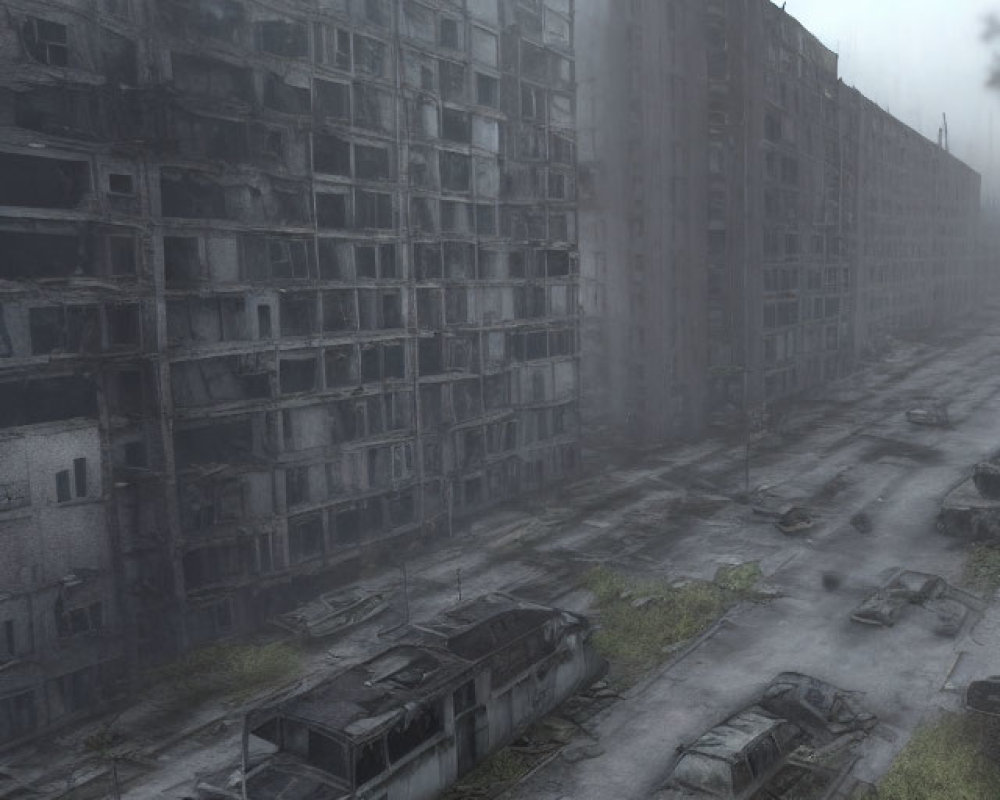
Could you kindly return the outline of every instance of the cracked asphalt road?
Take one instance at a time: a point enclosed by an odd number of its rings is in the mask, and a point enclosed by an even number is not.
[[[1000,443],[1000,309],[937,344],[906,343],[787,418],[752,449],[751,485],[766,487],[774,501],[809,506],[818,522],[805,536],[789,539],[735,497],[744,489],[743,445],[716,439],[646,453],[632,466],[611,467],[562,489],[494,513],[466,527],[441,547],[408,560],[410,618],[424,619],[458,600],[458,574],[464,597],[499,590],[587,612],[591,596],[577,587],[581,574],[598,562],[639,576],[711,578],[719,565],[756,560],[781,598],[735,609],[715,633],[681,659],[664,665],[589,723],[598,744],[583,761],[556,758],[506,795],[527,800],[627,800],[647,797],[664,779],[674,749],[749,701],[777,672],[795,669],[868,694],[867,706],[881,718],[854,773],[867,780],[877,779],[923,717],[937,708],[957,708],[960,695],[942,689],[949,677],[957,684],[981,674],[1000,674],[1000,615],[992,607],[969,635],[954,639],[936,637],[929,626],[908,620],[886,630],[851,623],[848,612],[896,566],[937,573],[953,581],[960,573],[965,549],[934,531],[935,514],[943,496]],[[239,709],[218,705],[185,722],[191,736],[145,723],[141,707],[121,715],[119,723],[154,767],[135,776],[123,792],[125,800],[179,799],[190,793],[196,774],[232,761],[238,753]],[[91,798],[94,786],[74,790],[75,776],[94,773],[72,760],[85,729],[5,759],[2,768],[50,798]],[[313,655],[313,671],[335,669],[385,646],[378,632],[403,618],[398,592],[394,611]],[[929,400],[949,401],[952,429],[913,427],[904,412]],[[863,535],[849,521],[861,510],[871,518],[872,531]],[[369,582],[397,588],[401,578],[394,568]],[[842,576],[836,589],[824,589],[823,573]]]

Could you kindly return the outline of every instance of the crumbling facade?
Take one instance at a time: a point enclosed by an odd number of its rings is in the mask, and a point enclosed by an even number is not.
[[[640,0],[622,4],[598,0],[580,14],[594,24],[579,27],[581,166],[581,253],[583,300],[583,369],[588,430],[600,431],[599,422],[648,442],[699,434],[712,421],[755,425],[766,421],[771,410],[846,374],[892,331],[942,326],[976,305],[996,282],[992,249],[980,246],[979,176],[932,141],[927,141],[838,79],[837,56],[771,0]]]
[[[707,360],[705,259],[706,189],[702,173],[706,157],[704,123],[707,104],[702,2],[668,0],[664,2],[595,2],[580,5],[578,31],[579,77],[581,291],[583,295],[583,392],[588,429],[634,445],[697,435],[704,428]]]
[[[254,627],[265,617],[330,586],[332,569],[374,546],[449,530],[453,519],[574,472],[578,461],[577,294],[573,0],[301,0],[275,5],[234,0],[65,0],[42,4],[10,2],[0,28],[0,528],[5,557],[0,564],[1,658],[14,662],[0,673],[0,747],[97,706],[148,658]]]

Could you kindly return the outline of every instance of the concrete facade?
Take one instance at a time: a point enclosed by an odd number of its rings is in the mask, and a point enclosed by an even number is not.
[[[764,425],[770,411],[853,371],[859,358],[892,332],[941,327],[981,301],[984,287],[995,287],[995,266],[979,242],[979,176],[936,144],[915,133],[838,79],[836,55],[770,0],[725,0],[612,3],[581,4],[578,46],[582,178],[590,192],[581,196],[581,255],[584,314],[583,368],[588,432],[633,431],[641,441],[671,440],[701,434],[709,422]]]
[[[0,28],[0,408],[4,450],[0,536],[12,582],[0,584],[0,618],[10,661],[0,684],[0,745],[21,739],[99,703],[148,660],[243,630],[335,583],[364,553],[450,530],[452,520],[568,475],[578,467],[578,371],[573,0],[321,0],[285,3],[149,0],[10,2]],[[73,670],[116,664],[72,685],[72,704],[47,700],[71,660],[53,655],[71,645],[82,652]],[[87,585],[84,605],[53,599]],[[98,605],[85,626],[75,611]],[[68,615],[70,636],[60,634],[58,614]]]

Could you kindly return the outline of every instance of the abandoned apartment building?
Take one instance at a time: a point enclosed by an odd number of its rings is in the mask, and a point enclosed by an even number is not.
[[[574,472],[579,460],[573,0],[95,0],[9,0],[0,24],[0,689],[0,747],[16,743],[100,705],[137,671],[163,655],[241,631],[328,587],[336,565],[379,543],[450,530],[451,520]]]
[[[942,326],[972,308],[996,285],[995,251],[981,222],[980,175],[949,153],[946,144],[924,138],[838,78],[838,56],[771,0],[597,0],[577,8],[583,402],[587,429],[599,426],[638,443],[699,436],[714,422],[743,424],[853,371],[859,359],[899,332]]]

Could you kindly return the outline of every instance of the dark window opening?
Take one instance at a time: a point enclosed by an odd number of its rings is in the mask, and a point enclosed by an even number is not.
[[[355,762],[355,786],[361,786],[381,774],[386,769],[385,754],[383,740],[379,738],[366,743],[359,747]]]
[[[291,563],[298,563],[323,554],[323,527],[321,515],[316,514],[290,521],[289,530],[289,558]]]
[[[323,293],[323,327],[325,332],[331,332],[357,329],[357,322],[354,296],[354,292],[349,290],[342,291],[332,291]]]
[[[86,162],[18,155],[3,153],[0,157],[0,205],[69,209],[78,207],[90,190],[90,168]]]
[[[350,119],[350,91],[348,85],[322,80],[315,80],[316,102],[316,113],[319,118],[330,118],[342,120]]]
[[[329,228],[344,229],[348,227],[347,218],[347,194],[316,193],[316,203],[317,225],[322,228]]]
[[[316,133],[313,138],[313,149],[314,165],[317,172],[346,176],[350,176],[350,146],[347,141],[335,136]]]
[[[112,275],[134,275],[136,271],[136,251],[134,238],[127,236],[111,236],[108,241]]]
[[[376,250],[374,246],[366,245],[355,245],[355,269],[357,278],[375,279],[377,275],[376,254]]]
[[[257,306],[258,338],[265,339],[269,339],[272,337],[271,306],[262,304]]]
[[[476,102],[481,105],[495,108],[499,106],[499,81],[493,77],[479,73],[476,73]]]
[[[134,194],[134,183],[132,174],[120,174],[112,173],[108,175],[108,188],[111,193],[131,195]]]
[[[402,720],[389,730],[386,740],[390,762],[397,761],[437,735],[444,731],[443,713],[440,701],[422,709],[414,718]]]
[[[307,29],[305,25],[293,23],[281,20],[266,20],[255,23],[257,44],[261,51],[275,55],[293,58],[306,56],[308,52]]]
[[[66,502],[71,499],[70,482],[70,474],[69,470],[62,470],[56,473],[56,496],[57,502]]]
[[[353,385],[357,382],[357,377],[354,359],[354,345],[344,345],[342,346],[328,348],[325,353],[325,365],[326,385],[331,388]]]
[[[462,143],[469,143],[471,139],[471,131],[470,118],[468,113],[447,108],[442,110],[442,121],[441,138],[447,140]]]
[[[355,149],[356,177],[367,180],[388,180],[390,176],[389,152],[387,148],[365,146],[358,144]]]
[[[73,464],[74,471],[75,493],[78,498],[87,496],[87,462],[86,458],[75,458]]]
[[[280,390],[282,394],[288,394],[309,391],[316,387],[316,359],[310,358],[308,359],[281,359],[280,364]]]
[[[460,48],[459,31],[459,24],[458,20],[452,18],[444,17],[440,21],[440,29],[439,42],[442,46],[454,49]]]
[[[119,346],[131,346],[139,344],[140,334],[140,321],[138,305],[123,305],[106,307],[106,312],[108,324],[108,335],[109,343],[112,347]]]
[[[355,190],[355,228],[365,228],[388,229],[393,227],[392,196],[388,194]]]
[[[384,244],[379,246],[379,262],[380,278],[385,279],[392,279],[398,277],[397,271],[396,248],[394,244]]]
[[[30,56],[36,61],[52,66],[67,67],[69,62],[68,55],[68,29],[65,25],[30,16],[23,25],[22,30],[24,45]]]

